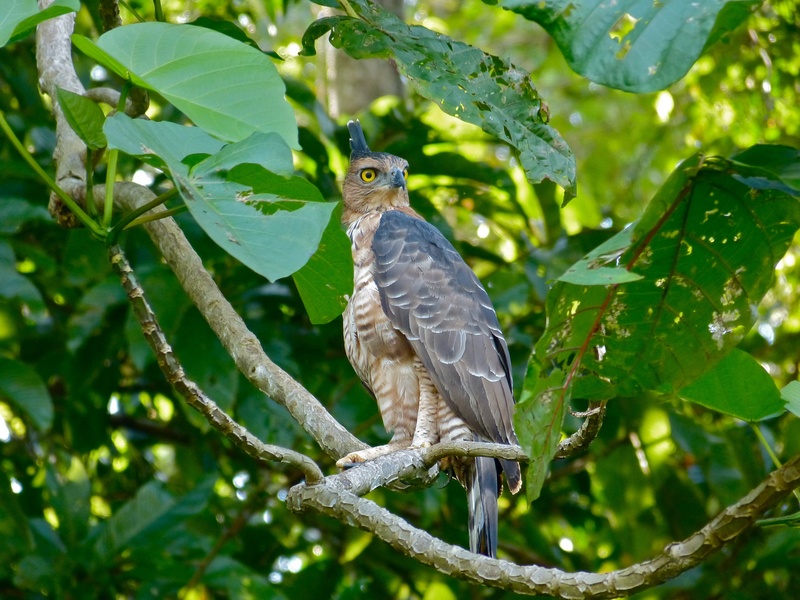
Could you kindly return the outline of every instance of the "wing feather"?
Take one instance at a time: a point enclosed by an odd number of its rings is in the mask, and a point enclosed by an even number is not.
[[[446,238],[435,228],[426,222],[400,211],[392,210],[383,214],[372,243],[375,259],[373,276],[379,291],[383,310],[394,326],[408,338],[446,402],[482,439],[499,443],[518,443],[512,427],[513,395],[508,349],[489,297],[477,278]]]

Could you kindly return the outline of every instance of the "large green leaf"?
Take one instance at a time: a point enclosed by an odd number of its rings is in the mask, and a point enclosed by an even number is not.
[[[680,397],[696,403],[750,422],[754,422],[780,413],[785,410],[784,402],[773,379],[752,355],[735,348],[731,353],[724,357],[717,365],[680,391]]]
[[[785,252],[800,224],[800,206],[777,175],[756,165],[697,156],[680,165],[653,199],[639,222],[604,244],[614,268],[609,267],[594,253],[571,271],[584,276],[594,267],[612,271],[619,269],[638,275],[638,281],[616,276],[611,284],[601,278],[593,284],[558,281],[547,296],[547,329],[537,344],[532,359],[540,376],[526,379],[522,403],[518,406],[516,420],[521,443],[527,451],[554,447],[540,438],[559,430],[565,404],[571,397],[597,400],[620,396],[635,396],[645,391],[674,393],[693,382],[728,354],[755,322],[757,305],[772,283],[775,265]],[[766,394],[758,408],[739,408],[744,418],[757,418],[776,411],[774,397]],[[724,406],[725,399],[702,396],[706,406]],[[535,482],[544,476],[537,471]]]
[[[684,76],[699,57],[706,46],[738,27],[762,0],[669,0],[661,2],[650,0],[623,0],[616,2],[603,0],[500,0],[499,5],[540,24],[552,35],[573,70],[597,83],[632,92],[649,92],[665,88]]]
[[[255,132],[276,132],[290,147],[297,148],[297,126],[292,109],[284,98],[285,86],[270,59],[254,48],[208,28],[162,23],[141,23],[113,29],[101,36],[96,44],[83,36],[73,35],[73,42],[82,51],[122,77],[131,79],[135,84],[158,93],[182,111],[199,126],[218,138],[229,141],[243,140]]]
[[[392,58],[401,72],[420,95],[433,101],[444,111],[465,121],[472,123],[516,148],[528,178],[534,183],[548,178],[565,188],[568,198],[574,196],[576,169],[572,152],[556,130],[549,126],[547,110],[528,73],[503,59],[420,26],[409,26],[392,14],[367,0],[355,0],[350,3],[362,19],[341,16],[324,18],[311,25],[303,38],[304,53],[313,54],[315,40],[330,31],[332,44],[343,49],[354,58]]]
[[[168,169],[190,211],[199,224],[216,243],[251,269],[273,281],[297,272],[317,253],[325,233],[333,220],[336,228],[327,234],[327,242],[315,261],[316,267],[302,275],[304,302],[315,321],[329,320],[341,313],[342,299],[351,289],[343,281],[352,282],[352,264],[349,258],[349,243],[346,247],[340,242],[344,236],[338,223],[332,216],[337,203],[324,202],[318,190],[305,179],[294,176],[291,150],[277,134],[254,133],[247,139],[225,146],[198,130],[173,124],[131,119],[119,114],[107,120],[105,129],[110,146]]]
[[[28,415],[36,427],[43,431],[48,430],[52,424],[54,414],[52,401],[46,386],[36,371],[28,365],[19,361],[0,356],[0,398],[10,402],[19,409]]]
[[[9,41],[13,42],[22,39],[32,32],[38,24],[48,19],[79,10],[80,6],[80,0],[54,0],[47,8],[40,10],[36,0],[4,0],[3,7],[0,11],[0,47],[6,45]]]
[[[324,232],[317,251],[302,268],[292,275],[312,323],[319,324],[327,323],[342,314],[347,303],[345,297],[353,292],[353,269],[350,240],[342,229],[340,222],[341,210],[337,209]],[[321,286],[326,292],[320,292]]]

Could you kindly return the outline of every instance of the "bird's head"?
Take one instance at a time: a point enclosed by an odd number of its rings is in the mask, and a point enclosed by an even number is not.
[[[351,222],[363,214],[376,211],[381,212],[391,209],[410,206],[406,182],[408,173],[408,162],[401,158],[387,153],[373,152],[368,148],[363,131],[358,121],[350,121],[347,126],[350,133],[351,161],[343,186],[343,195],[345,212],[344,219],[346,223]]]

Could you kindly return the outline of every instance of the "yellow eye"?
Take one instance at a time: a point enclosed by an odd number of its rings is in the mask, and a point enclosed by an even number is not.
[[[403,171],[403,176],[407,181],[408,175],[408,168],[404,168]]]
[[[369,183],[375,180],[377,173],[375,169],[369,168],[361,170],[360,175],[362,181]]]

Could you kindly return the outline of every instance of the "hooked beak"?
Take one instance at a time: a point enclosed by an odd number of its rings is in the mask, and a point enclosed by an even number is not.
[[[406,188],[406,181],[403,175],[402,170],[397,168],[392,168],[390,184],[393,187]]]

